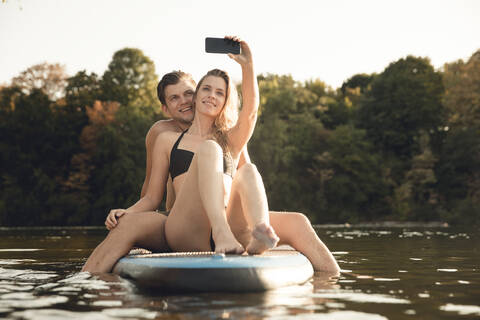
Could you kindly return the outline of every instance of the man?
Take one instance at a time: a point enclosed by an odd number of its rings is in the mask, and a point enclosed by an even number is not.
[[[141,196],[145,195],[151,176],[152,154],[156,139],[159,134],[166,131],[182,132],[189,128],[194,117],[193,96],[196,84],[190,75],[180,71],[175,71],[165,75],[159,83],[157,89],[157,94],[163,110],[171,119],[157,121],[150,129],[146,137],[146,149],[147,155],[145,180],[142,187]],[[291,212],[280,212],[270,211],[270,222],[280,239],[279,244],[288,244],[305,255],[311,262],[315,270],[331,271],[337,274],[340,270],[333,256],[316,234],[307,217],[301,213]],[[123,210],[112,210],[105,221],[106,228],[111,230],[125,219],[120,219],[124,214]],[[157,232],[163,240],[155,242],[155,250],[160,251],[168,251],[169,249],[165,239],[164,230],[165,215],[159,214],[163,219],[163,228]],[[167,187],[167,196],[166,205],[168,211],[174,202],[174,194],[170,178]],[[238,167],[251,162],[246,149],[241,155]],[[138,241],[136,245],[141,245],[144,241]]]

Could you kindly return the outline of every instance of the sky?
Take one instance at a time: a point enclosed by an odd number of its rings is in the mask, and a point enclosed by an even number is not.
[[[225,55],[204,53],[204,37],[222,37],[226,35],[237,35],[248,42],[252,49],[256,73],[290,74],[297,81],[320,79],[333,88],[337,88],[350,77],[359,73],[380,73],[390,63],[408,55],[428,57],[436,68],[441,68],[444,63],[469,58],[480,46],[480,1],[474,0],[300,0],[242,0],[238,1],[220,0],[150,0],[0,0],[0,84],[9,84],[12,78],[29,67],[43,62],[64,64],[70,76],[81,70],[102,75],[116,51],[129,47],[139,49],[155,63],[156,73],[161,77],[164,73],[179,69],[191,73],[197,80],[211,68],[220,68],[229,72],[237,82],[241,77],[240,67]]]

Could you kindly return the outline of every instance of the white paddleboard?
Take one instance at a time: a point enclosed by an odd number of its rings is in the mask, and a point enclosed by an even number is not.
[[[131,279],[140,286],[157,289],[163,291],[188,292],[246,292],[263,291],[291,285],[297,285],[305,283],[312,277],[314,272],[311,264],[305,256],[298,252],[283,246],[259,255],[233,255],[217,254],[210,252],[143,253],[137,253],[133,252],[118,261],[114,267],[113,272],[123,277]]]

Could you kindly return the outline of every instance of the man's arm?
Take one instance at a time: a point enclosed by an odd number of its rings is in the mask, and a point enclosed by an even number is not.
[[[168,159],[171,147],[175,141],[175,133],[171,132],[164,132],[159,134],[155,142],[152,154],[152,162],[151,175],[156,178],[152,179],[149,179],[149,183],[145,195],[133,205],[126,209],[124,213],[131,213],[151,211],[156,210],[162,201],[167,181],[169,175],[168,170]]]
[[[144,182],[141,191],[140,197],[142,197],[146,194],[150,180],[152,163],[152,154],[156,139],[160,133],[168,131],[178,131],[178,128],[173,124],[172,120],[160,120],[155,123],[149,130],[146,136],[145,142],[146,148],[146,174]]]

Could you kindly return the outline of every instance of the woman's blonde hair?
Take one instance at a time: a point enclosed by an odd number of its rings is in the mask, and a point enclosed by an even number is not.
[[[210,76],[220,77],[226,82],[226,98],[224,106],[215,120],[214,124],[213,137],[222,148],[225,153],[229,151],[226,132],[236,124],[238,119],[238,102],[239,100],[237,91],[228,74],[224,71],[217,69],[209,70],[206,75],[202,77],[197,86],[193,99],[195,101],[199,89],[206,78]]]

